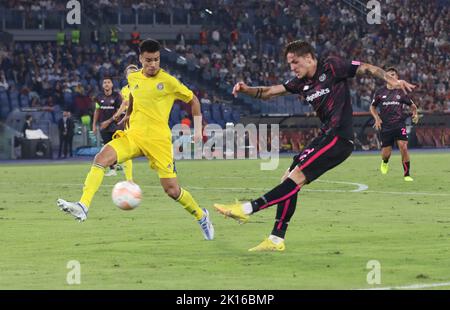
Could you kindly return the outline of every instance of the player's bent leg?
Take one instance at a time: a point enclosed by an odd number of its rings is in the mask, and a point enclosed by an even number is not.
[[[70,214],[80,221],[84,221],[87,219],[88,209],[94,196],[101,184],[105,173],[105,168],[111,164],[115,163],[117,159],[116,152],[111,146],[105,145],[99,153],[95,156],[93,164],[87,176],[84,184],[82,197],[79,202],[69,202],[62,199],[57,199],[57,206],[63,211]]]
[[[381,153],[382,159],[382,161],[380,166],[380,170],[382,174],[387,174],[389,170],[389,159],[391,155],[392,151],[392,146],[391,146],[382,147]]]
[[[132,166],[132,160],[128,160],[123,163],[123,168],[126,180],[131,182],[133,181]]]
[[[293,196],[297,194],[300,189],[306,182],[306,177],[300,169],[293,169],[282,183],[270,191],[259,198],[245,203],[236,202],[236,203],[227,205],[221,204],[214,204],[215,209],[220,213],[236,220],[240,223],[246,223],[249,219],[249,215],[281,202],[287,201]]]
[[[123,171],[125,175],[126,180],[132,182],[133,182],[132,169],[132,161],[131,159],[123,162]],[[122,130],[118,130],[113,134],[112,138],[113,140],[118,139],[126,135],[124,131]],[[117,165],[117,169],[119,166],[120,165]]]
[[[265,240],[255,247],[249,249],[250,252],[271,251],[285,251],[285,245],[284,240],[288,226],[290,220],[295,212],[296,209],[298,193],[287,200],[278,204],[277,209],[274,226],[270,235]],[[288,177],[291,171],[291,168],[288,168],[281,179],[281,183]]]
[[[402,160],[402,164],[404,171],[404,180],[408,182],[414,181],[413,180],[413,179],[410,175],[410,159],[407,147],[408,141],[398,140],[397,142],[401,155]]]
[[[95,194],[98,190],[103,180],[105,172],[105,168],[117,162],[117,154],[114,148],[107,144],[102,149],[95,157],[94,162],[89,173],[86,178],[83,189],[83,193],[79,201],[88,208]]]
[[[181,204],[186,211],[194,216],[198,222],[202,230],[203,235],[206,240],[213,240],[214,236],[214,228],[211,221],[209,213],[205,208],[201,209],[190,193],[186,190],[180,187],[178,183],[177,178],[160,178],[160,181],[163,188],[167,195],[176,201]]]

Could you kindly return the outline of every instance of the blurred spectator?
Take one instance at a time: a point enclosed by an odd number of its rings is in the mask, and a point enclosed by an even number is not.
[[[69,153],[70,158],[73,156],[72,149],[72,144],[75,128],[74,121],[72,120],[70,111],[63,111],[63,117],[59,120],[58,125],[60,142],[59,147],[58,158],[61,158],[62,154],[65,159]]]
[[[24,138],[27,138],[26,134],[26,130],[32,130],[33,128],[33,120],[32,115],[28,114],[25,117],[25,122],[23,126],[22,131]]]
[[[133,32],[131,34],[131,38],[130,42],[132,47],[135,49],[137,49],[141,41],[140,36],[140,32],[138,31],[136,25],[133,29]]]

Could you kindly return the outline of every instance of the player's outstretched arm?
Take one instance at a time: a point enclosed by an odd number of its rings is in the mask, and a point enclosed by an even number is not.
[[[121,114],[127,109],[128,105],[128,100],[123,100],[119,108],[115,114],[113,116],[114,121],[118,121]]]
[[[278,85],[268,86],[264,86],[250,87],[243,82],[237,82],[234,87],[232,93],[237,98],[238,93],[242,93],[252,97],[265,100],[270,99],[274,97],[288,94],[287,90],[282,84]]]
[[[94,113],[92,126],[92,130],[95,136],[97,129],[97,124],[99,117],[99,110],[97,109],[95,109]]]
[[[131,94],[130,94],[129,98],[129,102],[128,102],[126,115],[116,124],[120,125],[124,123],[127,127],[129,124],[129,118],[133,109],[133,98]]]
[[[417,124],[419,122],[419,118],[417,106],[413,103],[412,103],[410,107],[410,109],[412,113],[411,119],[414,124]]]
[[[391,87],[398,89],[402,89],[406,94],[409,90],[410,93],[416,86],[407,82],[403,80],[399,80],[387,74],[384,70],[379,67],[369,64],[365,63],[361,63],[357,70],[357,75],[360,75],[366,73],[373,76],[381,79],[388,83]]]
[[[381,128],[382,121],[375,106],[371,105],[370,108],[370,112],[372,115],[375,121],[374,128],[378,130],[382,129]]]

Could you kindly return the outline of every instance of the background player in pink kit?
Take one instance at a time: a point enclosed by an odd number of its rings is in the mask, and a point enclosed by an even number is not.
[[[408,105],[412,113],[412,119],[413,123],[418,123],[417,107],[407,94],[401,90],[393,88],[391,85],[387,84],[384,87],[376,91],[370,109],[370,111],[375,120],[375,128],[381,131],[382,148],[381,152],[382,160],[380,168],[382,174],[387,174],[389,167],[388,162],[392,152],[392,147],[396,141],[401,154],[405,181],[414,181],[410,174],[410,160],[407,147],[408,143],[408,138],[405,121],[408,115],[404,113],[404,105]],[[398,73],[396,69],[391,67],[386,70],[387,74],[398,80]],[[379,108],[380,114],[376,109]]]

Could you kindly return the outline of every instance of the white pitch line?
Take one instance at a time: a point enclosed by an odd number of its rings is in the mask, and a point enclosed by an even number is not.
[[[421,289],[428,288],[441,287],[450,286],[450,282],[445,282],[444,283],[440,283],[420,284],[416,284],[405,286],[382,287],[374,288],[370,288],[358,289],[361,290],[392,290],[411,289]]]
[[[358,186],[359,189],[351,190],[325,189],[314,189],[302,188],[301,192],[323,192],[346,193],[367,193],[403,195],[430,196],[434,196],[445,197],[450,196],[450,193],[417,192],[399,192],[383,191],[365,190],[363,186],[368,186],[363,184],[346,182],[342,184],[352,184]],[[190,189],[199,190],[222,191],[245,191],[249,190],[256,191],[266,191],[270,189],[269,187],[265,188],[257,187],[259,188],[251,187],[201,187],[189,186]],[[74,184],[70,183],[40,183],[40,185],[59,186],[71,186],[82,187],[81,183]],[[150,188],[159,189],[162,187],[159,185],[139,185],[144,188]],[[315,182],[338,183],[333,181],[322,181],[318,180]],[[0,182],[1,185],[11,185],[11,182]],[[104,184],[101,186],[108,187],[112,187],[115,185],[108,185]]]
[[[365,191],[369,187],[364,184],[348,182],[338,181],[322,181],[318,180],[318,182],[329,183],[345,184],[352,185],[357,187],[357,189],[353,190],[324,189],[310,189],[305,188],[301,191],[314,192],[336,192],[340,193],[357,192]],[[189,186],[189,189],[198,190],[226,191],[245,191],[249,190],[256,191],[266,191],[271,188],[262,188],[240,187],[239,188],[233,187],[203,187]],[[40,183],[40,185],[48,185],[52,186],[56,185],[63,186],[82,186],[81,184],[63,183],[56,184],[54,183]],[[154,188],[158,189],[162,187],[158,185],[141,185],[141,187],[148,188]],[[112,187],[115,185],[108,185],[104,184],[101,186],[108,187]],[[5,183],[0,181],[0,184],[7,184]]]
[[[318,182],[327,183],[344,184],[353,185],[358,187],[357,189],[349,191],[345,191],[348,192],[358,192],[365,191],[369,188],[368,185],[364,184],[351,182],[337,181],[319,180],[315,181]]]
[[[371,193],[389,194],[404,195],[416,195],[433,196],[450,196],[450,193],[437,193],[419,192],[399,192],[381,191],[373,191],[369,190],[364,192]]]

